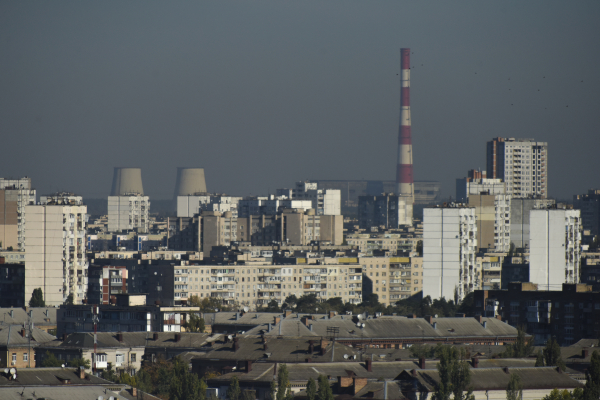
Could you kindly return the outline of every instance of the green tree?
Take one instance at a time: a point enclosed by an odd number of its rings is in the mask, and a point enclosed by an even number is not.
[[[241,391],[238,378],[235,376],[231,378],[230,385],[227,391],[226,396],[227,400],[240,400],[241,392]]]
[[[326,375],[319,375],[318,380],[318,385],[317,400],[333,400],[334,398],[333,393]]]
[[[82,365],[85,369],[90,369],[91,365],[90,360],[83,358],[77,358],[69,361],[68,364],[71,367],[79,369]]]
[[[253,390],[249,390],[247,389],[242,392],[241,400],[256,400],[256,392]]]
[[[267,305],[266,309],[263,311],[268,312],[281,312],[281,309],[277,301],[275,300],[271,300]]]
[[[470,367],[468,363],[465,359],[466,353],[464,349],[458,350],[457,348],[448,346],[442,346],[437,352],[437,357],[439,358],[438,369],[440,381],[435,389],[432,400],[449,400],[453,395],[455,400],[475,400],[471,388],[469,388],[470,380]]]
[[[149,372],[145,368],[141,368],[139,372],[136,375],[136,383],[137,383],[136,387],[140,390],[147,393],[153,393],[153,386],[152,378]]]
[[[528,340],[526,337],[526,333],[523,327],[517,327],[518,333],[516,342],[511,344],[507,345],[505,350],[501,354],[502,357],[509,358],[521,358],[528,357],[533,351],[533,335]]]
[[[535,367],[543,367],[544,365],[544,358],[541,350],[538,350],[536,357],[536,360]]]
[[[277,382],[277,389],[276,400],[290,400],[294,398],[291,392],[291,385],[289,379],[289,373],[286,365],[282,363],[278,371]]]
[[[187,303],[188,306],[197,307],[202,307],[202,301],[198,295],[193,295],[189,297]]]
[[[106,380],[118,383],[119,382],[119,378],[117,374],[113,371],[112,367],[112,363],[107,363],[107,368],[103,371],[102,372],[102,378]]]
[[[294,308],[296,305],[297,307],[298,299],[295,295],[294,295],[289,295],[291,296],[286,297],[283,307],[286,308]]]
[[[594,351],[591,356],[590,365],[586,372],[586,382],[585,387],[583,393],[583,400],[596,400],[600,398],[600,353]]]
[[[64,303],[66,305],[72,305],[74,304],[73,299],[73,295],[74,294],[70,293]]]
[[[547,341],[546,346],[543,351],[545,364],[547,366],[558,366],[564,371],[566,367],[561,357],[561,352],[560,347],[556,339],[553,337]]]
[[[54,354],[49,352],[50,351],[46,351],[45,355],[41,364],[42,367],[61,367],[62,363]]]
[[[308,381],[307,383],[306,392],[307,400],[314,400],[316,399],[317,389],[315,380],[311,377]]]
[[[553,389],[550,394],[544,397],[543,400],[581,400],[582,393],[580,388],[576,388],[573,392],[568,392],[570,391],[566,390],[561,391],[557,389]]]
[[[187,364],[176,356],[173,363],[172,377],[169,389],[169,400],[205,400],[206,392],[202,393],[201,388],[201,383],[196,374],[189,372]]]
[[[516,373],[511,373],[506,391],[506,396],[507,400],[520,400],[522,397],[523,386],[520,377]]]
[[[32,307],[45,307],[45,303],[42,290],[41,288],[36,288],[38,289],[34,289],[31,298],[29,302],[29,306]]]
[[[203,333],[205,329],[205,320],[194,313],[190,313],[189,315],[188,313],[188,318],[184,324],[183,325],[184,328],[189,332],[199,333]]]

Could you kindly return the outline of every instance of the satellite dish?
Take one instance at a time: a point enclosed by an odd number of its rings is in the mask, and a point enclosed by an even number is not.
[[[99,396],[98,399],[99,400],[104,400],[103,396]]]
[[[109,400],[114,400],[114,398],[115,397],[111,396],[110,395]]]
[[[363,329],[365,327],[365,323],[364,323],[361,324]]]
[[[228,339],[231,340],[233,338],[232,335],[228,335]]]
[[[357,356],[355,355],[352,357],[355,361],[357,358]]]
[[[5,368],[4,371],[5,374],[8,374],[9,372],[9,368]]]
[[[344,359],[348,359],[349,358],[348,354],[344,354],[343,358],[344,356]]]
[[[65,368],[65,364],[62,364],[61,367],[64,368]]]
[[[357,317],[359,320],[362,319],[362,315],[360,314],[358,314]]]
[[[13,380],[16,380],[17,376],[17,374],[13,374]]]
[[[359,322],[357,322],[356,326],[360,328],[361,327],[361,323]]]
[[[14,368],[10,368],[10,374],[15,374],[16,373],[16,369]]]
[[[247,307],[245,307],[243,308],[244,312],[248,312],[249,310],[249,308]]]

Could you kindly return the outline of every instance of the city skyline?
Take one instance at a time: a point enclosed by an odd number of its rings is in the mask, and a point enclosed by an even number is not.
[[[400,47],[411,48],[412,121],[415,180],[440,180],[444,197],[454,196],[454,183],[472,168],[485,169],[486,142],[495,137],[531,138],[548,143],[548,196],[566,200],[599,185],[592,172],[600,170],[596,149],[600,146],[596,110],[600,105],[600,80],[595,73],[599,55],[592,51],[600,41],[600,34],[594,25],[600,10],[598,3],[529,2],[434,4],[388,3],[375,6],[358,2],[233,3],[125,4],[59,2],[51,4],[3,3],[0,7],[0,49],[7,59],[0,67],[0,122],[6,151],[0,163],[3,178],[29,176],[40,195],[66,189],[88,198],[105,198],[110,192],[113,166],[141,167],[145,193],[155,199],[172,199],[177,167],[204,167],[208,191],[239,195],[264,195],[303,179],[349,179],[394,180],[400,97]]]

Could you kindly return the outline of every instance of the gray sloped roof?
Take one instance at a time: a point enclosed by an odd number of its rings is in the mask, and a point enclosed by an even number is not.
[[[45,387],[33,386],[17,388],[0,388],[0,397],[4,400],[22,400],[26,399],[43,398],[49,400],[75,399],[82,400],[97,400],[101,395],[105,400],[112,396],[118,400],[129,400],[129,398],[111,391],[106,391],[106,388],[101,386],[70,386],[66,385],[62,387]]]
[[[50,342],[56,339],[56,337],[45,332],[45,331],[35,328],[31,331],[32,335],[31,343],[28,336],[25,337],[21,334],[23,327],[22,325],[9,325],[0,330],[0,346],[20,346],[27,347],[31,344],[32,347]],[[26,336],[30,333],[26,328]]]
[[[17,370],[17,380],[8,380],[4,374],[0,374],[0,387],[11,386],[28,386],[33,385],[60,386],[64,385],[62,380],[69,379],[71,385],[108,385],[113,386],[117,384],[86,373],[86,379],[80,379],[77,370],[72,368],[25,368]]]
[[[225,360],[251,360],[255,361],[260,360],[272,362],[304,362],[308,357],[315,363],[331,361],[332,343],[327,343],[325,355],[321,355],[320,340],[314,339],[313,352],[309,353],[310,347],[310,338],[283,338],[279,339],[273,338],[268,339],[267,344],[267,348],[265,351],[262,339],[255,337],[241,337],[238,342],[239,346],[237,351],[233,351],[233,343],[215,342],[212,349],[204,354],[200,355],[194,358],[216,359]],[[349,357],[356,356],[358,360],[360,355],[357,350],[345,345],[335,342],[334,361],[345,361],[344,354]]]
[[[527,390],[536,389],[572,389],[578,387],[583,387],[583,385],[566,374],[558,372],[555,367],[540,367],[536,368],[509,368],[508,373],[499,368],[483,368],[471,369],[471,385],[474,390],[506,390],[510,378],[510,374],[514,373],[520,377],[523,384],[523,388]],[[417,378],[422,387],[432,391],[439,381],[439,374],[437,369],[428,369],[424,370],[416,370]],[[410,371],[407,371],[400,376],[400,380],[413,380]]]
[[[17,307],[8,307],[4,308],[0,308],[0,325],[26,324],[28,322],[29,318],[25,309]],[[57,308],[53,307],[28,307],[28,310],[32,311],[32,319],[35,325],[45,326],[57,324]],[[11,310],[13,315],[11,318]]]
[[[446,338],[450,340],[454,338],[477,337],[485,338],[506,337],[517,337],[517,329],[495,318],[483,318],[486,324],[486,328],[474,318],[434,318],[431,324],[424,318],[403,318],[398,317],[366,319],[360,320],[360,324],[364,323],[365,327],[359,327],[349,318],[318,319],[312,321],[312,330],[303,324],[300,319],[288,317],[272,327],[271,332],[265,332],[266,335],[279,335],[281,324],[281,334],[299,336],[330,336],[327,327],[339,327],[338,340],[350,340],[360,338],[382,339],[397,338],[416,338],[437,339]],[[261,325],[245,333],[245,335],[257,335],[264,331],[268,331],[268,325]]]
[[[122,332],[123,341],[119,342],[118,337],[118,333],[112,332],[97,332],[97,347],[115,348],[124,347],[141,347],[198,348],[206,345],[208,341],[215,339],[208,334],[183,332],[182,333],[166,332],[157,332],[158,339],[154,341],[154,333],[150,332]],[[75,333],[68,335],[65,341],[56,341],[47,345],[51,346],[85,348],[92,348],[94,345],[94,333]],[[176,341],[176,335],[179,335],[180,341]]]

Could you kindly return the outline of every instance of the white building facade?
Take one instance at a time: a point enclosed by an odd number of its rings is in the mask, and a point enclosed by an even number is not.
[[[547,142],[538,142],[532,139],[497,138],[487,143],[487,173],[489,178],[496,179],[503,179],[506,185],[506,193],[519,198],[534,196],[546,199],[548,192],[548,178],[547,169],[548,155]]]
[[[475,179],[464,178],[456,180],[457,184],[456,189],[457,202],[467,202],[469,195],[473,195],[485,193],[492,195],[502,195],[506,193],[505,184],[502,179],[489,179],[485,178]]]
[[[423,224],[423,296],[429,296],[433,299],[444,297],[448,300],[462,300],[467,293],[480,288],[479,275],[476,270],[477,232],[475,209],[467,207],[450,205],[450,207],[438,208],[425,208]]]
[[[238,203],[243,198],[221,195],[214,195],[208,194],[204,195],[177,196],[177,217],[192,217],[198,214],[202,211],[231,212],[233,216],[237,218],[238,214]]]
[[[581,221],[580,210],[549,209],[545,210],[530,210],[530,282],[538,284],[539,290],[560,290],[563,283],[579,283],[581,231]]]
[[[118,232],[134,230],[141,233],[147,233],[149,226],[149,214],[150,202],[148,196],[134,194],[122,196],[108,196],[108,232]]]
[[[26,211],[27,219],[25,225],[25,248],[26,252],[25,261],[25,294],[28,299],[36,288],[42,288],[45,302],[47,306],[61,305],[71,293],[74,303],[79,305],[86,296],[88,280],[87,273],[88,264],[85,252],[85,238],[87,218],[87,206],[83,205],[81,197],[71,195],[42,197],[39,205],[26,205]]]
[[[312,208],[316,210],[317,215],[341,215],[341,191],[337,189],[317,189],[317,182],[296,182],[295,188],[291,191],[293,199],[304,199],[312,201]],[[277,191],[279,193],[286,189],[281,189]]]

